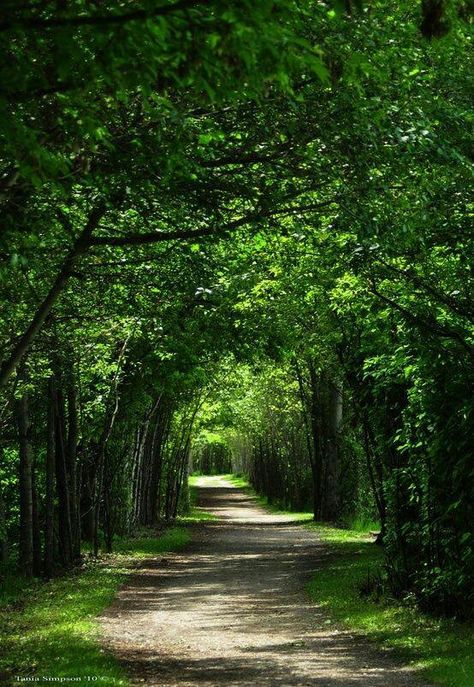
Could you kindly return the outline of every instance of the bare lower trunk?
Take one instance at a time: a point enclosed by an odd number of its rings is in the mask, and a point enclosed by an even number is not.
[[[45,538],[44,553],[44,571],[47,578],[52,577],[54,566],[54,485],[55,463],[55,419],[54,396],[54,382],[50,378],[49,387],[47,433],[47,444],[45,470],[45,523],[44,534]]]
[[[72,552],[75,560],[80,559],[81,549],[80,515],[77,474],[77,450],[78,430],[77,407],[76,392],[73,379],[71,379],[68,385],[67,399],[68,401],[68,426],[67,449],[67,455],[70,498],[71,523],[72,541]]]
[[[31,577],[33,573],[33,515],[32,452],[30,442],[30,428],[28,412],[28,396],[24,394],[18,404],[19,455],[20,462],[19,467],[20,511],[20,538],[19,561],[22,573],[27,577]]]
[[[63,564],[67,567],[71,565],[73,560],[72,551],[71,513],[70,506],[69,489],[67,469],[67,462],[65,440],[65,427],[64,400],[60,388],[55,392],[55,418],[56,440],[55,444],[56,462],[56,476],[58,500],[58,513],[60,548],[60,553]]]
[[[324,494],[322,509],[323,520],[330,521],[336,521],[340,515],[340,458],[339,437],[342,420],[343,407],[341,387],[329,381],[326,391],[325,425],[324,429],[325,437],[324,465],[325,469]]]
[[[323,516],[323,447],[322,424],[322,408],[319,376],[312,362],[309,362],[309,369],[310,390],[309,399],[310,426],[311,432],[311,462],[313,485],[313,512],[314,520],[320,520]]]
[[[33,469],[32,476],[32,515],[33,537],[33,571],[35,576],[41,575],[42,569],[41,533],[40,528],[38,501],[38,496],[36,484],[35,473]]]
[[[6,563],[8,559],[8,543],[6,527],[6,513],[5,502],[2,495],[0,493],[0,563]]]

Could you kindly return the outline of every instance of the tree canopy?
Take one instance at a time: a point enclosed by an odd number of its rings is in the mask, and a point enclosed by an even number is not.
[[[396,595],[412,591],[426,608],[462,615],[472,594],[474,489],[471,469],[473,352],[472,255],[472,44],[469,2],[294,2],[290,0],[218,2],[45,2],[29,4],[7,3],[1,17],[0,167],[1,397],[0,531],[5,559],[11,547],[27,574],[50,574],[79,560],[82,540],[110,550],[117,534],[175,516],[186,504],[188,467],[245,471],[259,491],[290,508],[311,507],[317,519],[344,523],[356,515],[379,519],[390,587]]]

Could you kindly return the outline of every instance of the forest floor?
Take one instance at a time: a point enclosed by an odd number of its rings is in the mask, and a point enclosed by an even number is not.
[[[288,515],[269,513],[260,506],[253,497],[224,479],[202,477],[197,484],[198,505],[217,518],[194,525],[192,541],[183,552],[145,563],[131,577],[100,620],[104,647],[118,658],[133,682],[164,687],[307,687],[414,687],[429,684],[419,680],[412,669],[398,661],[395,656],[334,625],[324,609],[311,602],[306,589],[311,579],[331,562],[332,550],[316,533]]]

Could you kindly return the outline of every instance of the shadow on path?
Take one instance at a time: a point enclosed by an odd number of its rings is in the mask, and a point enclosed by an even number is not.
[[[334,627],[322,610],[309,602],[304,585],[326,563],[329,553],[314,532],[301,527],[288,516],[267,513],[248,495],[224,481],[202,479],[198,491],[199,505],[219,518],[215,521],[206,521],[194,527],[192,541],[184,553],[148,561],[133,576],[101,619],[105,645],[123,662],[134,681],[164,687],[244,687],[277,686],[300,687],[312,685],[319,687],[425,687],[407,667],[399,664],[392,656]]]

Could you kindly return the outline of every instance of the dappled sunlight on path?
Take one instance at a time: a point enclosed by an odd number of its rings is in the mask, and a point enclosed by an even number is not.
[[[202,478],[198,481],[199,505],[219,519],[201,523],[194,529],[193,540],[184,553],[148,561],[130,580],[101,620],[105,644],[123,661],[134,681],[165,687],[254,687],[275,685],[293,687],[314,686],[327,687],[406,687],[425,684],[418,681],[409,669],[395,662],[394,658],[334,627],[323,611],[308,600],[304,585],[325,562],[329,554],[314,532],[292,521],[291,516],[266,513],[253,498],[222,479]]]

